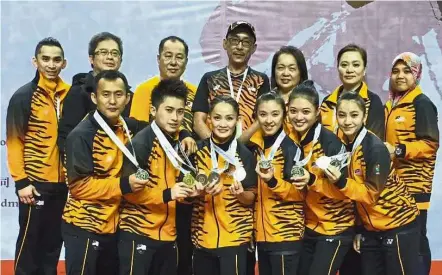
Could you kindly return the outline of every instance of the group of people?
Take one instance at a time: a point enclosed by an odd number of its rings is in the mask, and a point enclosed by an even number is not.
[[[58,76],[66,64],[63,48],[55,38],[46,38],[38,43],[32,61],[37,70],[34,79],[23,86],[11,97],[7,112],[7,154],[9,171],[15,182],[19,203],[19,229],[15,257],[15,274],[55,274],[62,244],[65,244],[66,274],[233,275],[254,274],[257,254],[259,275],[294,274],[302,275],[349,274],[430,274],[431,256],[426,230],[427,217],[439,138],[436,107],[420,88],[422,65],[418,56],[407,52],[394,57],[389,84],[390,97],[385,106],[364,81],[368,55],[361,46],[350,44],[341,49],[336,58],[339,77],[342,83],[320,103],[314,82],[309,79],[304,55],[297,47],[285,46],[273,55],[270,82],[266,75],[251,68],[247,63],[258,45],[254,26],[240,20],[231,24],[222,43],[230,61],[226,67],[203,75],[198,87],[181,79],[188,61],[188,46],[183,39],[172,35],[160,41],[157,58],[160,74],[139,85],[133,94],[124,74],[119,71],[123,54],[121,38],[106,32],[95,35],[89,43],[90,72],[75,75],[71,87]]]

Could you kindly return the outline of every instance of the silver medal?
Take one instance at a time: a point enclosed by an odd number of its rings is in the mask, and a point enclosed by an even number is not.
[[[196,181],[197,181],[203,185],[203,186],[207,185],[209,181],[208,182],[208,178],[205,174],[201,173],[196,176]]]
[[[218,183],[220,179],[220,174],[218,172],[214,171],[212,171],[209,175],[208,179],[208,183],[210,183],[214,182]]]
[[[304,173],[304,168],[300,166],[294,165],[291,170],[291,177],[300,177],[304,176],[305,172]]]
[[[242,181],[244,180],[246,176],[246,172],[244,168],[245,167],[237,167],[233,175],[236,180],[238,181]]]
[[[149,173],[145,170],[141,168],[138,168],[135,174],[135,177],[140,180],[147,180],[149,177]]]
[[[266,170],[271,168],[272,164],[271,165],[271,160],[260,160],[259,163],[259,168],[262,170]]]

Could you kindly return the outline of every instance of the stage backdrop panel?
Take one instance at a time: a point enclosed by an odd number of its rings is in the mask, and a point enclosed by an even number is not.
[[[368,50],[367,82],[371,90],[379,94],[384,102],[388,97],[387,82],[392,60],[399,52],[412,51],[422,58],[424,70],[421,84],[424,92],[432,99],[442,114],[442,26],[441,3],[426,1],[411,2],[407,1],[386,1],[352,4],[342,1],[313,2],[213,1],[195,2],[183,1],[131,2],[99,1],[7,2],[1,1],[1,150],[0,154],[1,170],[0,196],[1,200],[1,259],[13,259],[18,227],[18,200],[15,194],[14,183],[10,177],[6,163],[5,128],[6,109],[11,96],[19,87],[33,78],[35,72],[31,60],[37,41],[50,35],[61,41],[69,64],[62,74],[63,79],[70,83],[74,74],[90,70],[87,53],[88,42],[93,34],[103,31],[109,31],[121,37],[124,44],[123,64],[120,70],[126,74],[133,89],[140,83],[158,72],[156,58],[159,40],[170,35],[176,35],[185,39],[190,48],[189,61],[184,78],[197,85],[204,72],[226,66],[227,60],[222,44],[228,24],[236,20],[247,20],[256,27],[258,48],[251,61],[253,67],[270,75],[272,54],[282,45],[291,45],[300,47],[306,56],[310,77],[315,80],[323,97],[335,88],[338,82],[335,57],[340,48],[349,42],[356,42]],[[441,156],[439,152],[428,224],[429,236],[434,259],[442,259],[442,237],[438,232],[442,218]]]

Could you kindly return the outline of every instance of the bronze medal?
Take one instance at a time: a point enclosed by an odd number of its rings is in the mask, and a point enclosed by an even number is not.
[[[196,176],[196,181],[200,183],[204,186],[205,186],[209,183],[208,178],[205,174],[201,173]]]

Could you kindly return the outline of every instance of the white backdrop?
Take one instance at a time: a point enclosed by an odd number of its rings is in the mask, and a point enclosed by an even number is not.
[[[321,88],[321,98],[338,85],[335,57],[339,49],[347,43],[356,42],[368,50],[368,64],[367,81],[371,90],[379,94],[384,101],[387,97],[386,82],[393,58],[400,52],[411,51],[421,56],[425,68],[421,84],[425,93],[433,100],[442,114],[442,24],[441,3],[426,1],[411,2],[407,1],[373,2],[361,7],[352,7],[345,1],[312,2],[214,1],[196,2],[184,1],[130,2],[100,1],[78,2],[5,2],[1,1],[1,150],[0,154],[1,170],[0,198],[1,224],[1,259],[13,259],[18,227],[17,197],[14,192],[14,184],[9,175],[6,163],[5,130],[6,109],[10,97],[16,89],[33,78],[34,70],[30,61],[39,40],[47,36],[53,36],[61,41],[69,64],[61,76],[70,84],[73,75],[80,72],[87,72],[90,68],[87,57],[87,48],[90,37],[98,32],[109,31],[121,37],[124,45],[122,70],[133,87],[157,73],[156,55],[159,41],[168,35],[177,35],[186,40],[190,47],[189,61],[184,78],[197,85],[204,72],[225,66],[227,61],[222,46],[222,39],[229,23],[238,20],[246,20],[256,26],[258,49],[251,61],[253,67],[270,75],[271,57],[281,45],[293,45],[301,48],[307,59],[310,76]],[[442,259],[442,237],[438,233],[442,216],[441,157],[439,153],[428,225],[429,236],[434,259]]]

